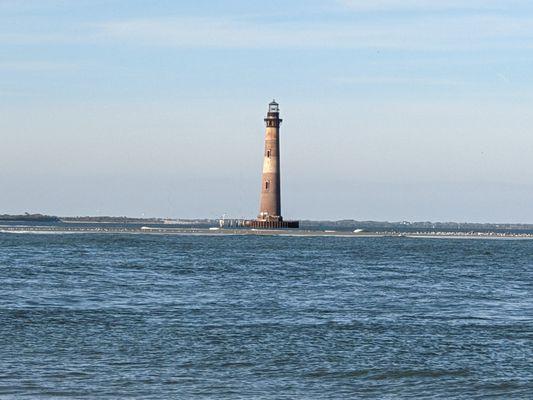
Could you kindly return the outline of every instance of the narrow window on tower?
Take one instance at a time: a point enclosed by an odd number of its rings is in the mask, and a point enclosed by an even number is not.
[[[270,158],[271,152],[270,150],[267,150],[267,158]]]
[[[265,183],[265,190],[269,190],[270,183],[271,182],[267,181]]]

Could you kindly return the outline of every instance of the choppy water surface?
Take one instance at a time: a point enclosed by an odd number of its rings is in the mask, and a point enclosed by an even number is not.
[[[181,398],[237,399],[436,398],[531,398],[533,394],[533,241],[377,238],[103,235],[98,234],[42,235],[0,233],[0,398],[119,398],[158,399]]]

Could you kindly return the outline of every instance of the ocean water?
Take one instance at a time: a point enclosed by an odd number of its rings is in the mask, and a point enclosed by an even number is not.
[[[0,399],[242,399],[463,398],[533,398],[533,240],[488,240],[250,236],[190,236],[86,234],[0,234]]]

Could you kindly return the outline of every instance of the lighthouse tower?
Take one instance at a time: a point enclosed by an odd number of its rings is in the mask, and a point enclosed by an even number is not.
[[[269,105],[267,116],[264,120],[266,124],[266,128],[262,180],[262,184],[258,220],[269,221],[282,221],[281,210],[280,175],[280,156],[279,133],[280,125],[282,121],[279,117],[279,105],[273,100]]]
[[[279,116],[279,105],[273,100],[269,105],[267,115],[264,120],[266,124],[265,143],[263,157],[263,165],[261,185],[260,205],[259,214],[256,220],[248,221],[246,225],[257,228],[299,228],[299,221],[284,221],[281,214],[280,156],[280,144],[279,140],[280,126],[282,120]]]

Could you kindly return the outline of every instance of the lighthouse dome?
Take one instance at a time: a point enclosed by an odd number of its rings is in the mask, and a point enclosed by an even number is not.
[[[279,112],[279,105],[274,99],[273,101],[269,103],[269,107],[268,112],[275,112],[275,113]]]

